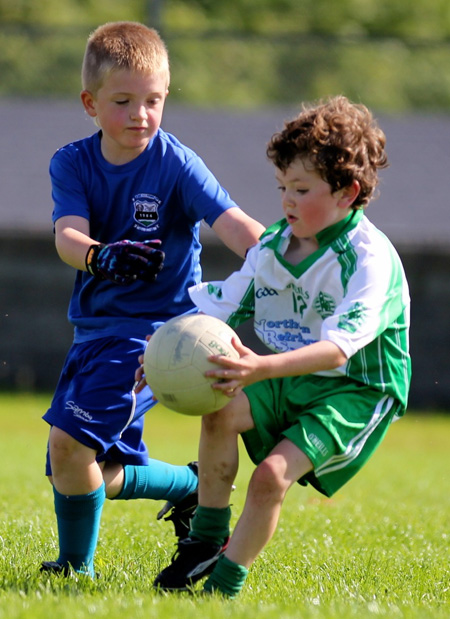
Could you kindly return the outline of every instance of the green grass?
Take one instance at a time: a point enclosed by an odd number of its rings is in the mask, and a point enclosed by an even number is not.
[[[48,405],[49,397],[32,395],[0,395],[0,521],[0,619],[75,619],[89,617],[116,619],[233,618],[258,619],[292,618],[313,619],[384,617],[444,619],[450,616],[450,578],[449,561],[450,539],[450,416],[410,414],[392,426],[382,446],[361,473],[332,499],[322,497],[312,489],[293,488],[286,500],[277,534],[251,569],[243,594],[233,602],[183,594],[163,596],[152,591],[151,584],[160,567],[165,566],[174,550],[172,524],[154,520],[161,504],[148,501],[106,502],[95,567],[103,575],[96,581],[42,577],[38,572],[39,562],[57,557],[57,543],[51,489],[43,474],[47,427],[40,417]],[[146,417],[146,440],[152,456],[182,465],[196,456],[199,421],[159,409]],[[233,503],[233,524],[243,505],[247,483],[253,467],[243,450]]]

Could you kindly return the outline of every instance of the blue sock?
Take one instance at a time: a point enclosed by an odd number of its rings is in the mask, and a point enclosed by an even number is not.
[[[163,499],[175,505],[198,488],[198,480],[196,472],[189,466],[176,466],[161,461],[150,459],[147,466],[124,465],[124,484],[122,490],[114,499],[119,500],[137,499],[141,498],[159,500]]]
[[[74,570],[94,577],[94,556],[97,544],[103,505],[106,497],[104,482],[97,490],[85,495],[66,496],[61,494],[54,488],[54,500],[58,529],[60,553],[57,562],[64,566],[71,565]]]

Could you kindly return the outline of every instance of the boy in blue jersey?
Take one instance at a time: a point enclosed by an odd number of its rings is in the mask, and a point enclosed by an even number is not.
[[[51,426],[48,445],[47,474],[52,481],[59,539],[59,555],[56,561],[43,562],[41,570],[67,575],[71,569],[92,576],[102,509],[105,499],[163,498],[178,514],[174,521],[179,538],[188,532],[181,512],[186,505],[190,514],[196,504],[197,480],[196,465],[176,466],[150,459],[142,439],[143,415],[155,404],[149,387],[136,394],[133,379],[136,357],[146,348],[145,335],[175,315],[196,310],[187,289],[201,280],[199,226],[203,219],[229,248],[244,258],[246,250],[256,243],[264,228],[240,210],[197,155],[159,127],[169,86],[169,62],[166,47],[156,31],[134,21],[101,25],[88,39],[83,65],[81,99],[86,112],[100,128],[98,133],[59,149],[51,160],[50,171],[54,204],[53,218],[57,251],[62,260],[77,270],[68,316],[74,327],[74,342],[68,354],[50,408],[43,417]]]
[[[252,316],[256,333],[274,354],[258,355],[235,340],[239,360],[214,355],[210,360],[219,366],[206,374],[217,379],[213,387],[230,395],[230,403],[219,412],[203,416],[199,455],[199,502],[188,537],[180,541],[171,564],[157,576],[154,586],[163,590],[185,590],[210,573],[203,590],[234,598],[242,588],[249,568],[275,532],[286,492],[297,482],[310,485],[330,497],[359,471],[383,439],[392,421],[405,413],[410,383],[409,330],[409,290],[401,262],[391,243],[363,214],[378,182],[378,169],[386,167],[385,138],[366,107],[352,104],[344,97],[336,97],[318,105],[307,107],[272,138],[267,149],[281,193],[284,218],[268,229],[256,246],[250,249],[242,269],[223,282],[200,283],[189,291],[199,309],[235,326]],[[249,485],[245,505],[231,538],[229,498],[238,465],[238,438],[240,434],[256,467]],[[136,380],[145,382],[141,367],[136,373]]]

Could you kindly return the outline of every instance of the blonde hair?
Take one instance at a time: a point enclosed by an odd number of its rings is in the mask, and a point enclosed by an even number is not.
[[[389,166],[385,149],[385,135],[378,126],[371,113],[364,105],[351,103],[345,96],[336,96],[315,105],[304,105],[300,114],[294,120],[285,123],[284,129],[272,136],[267,149],[267,156],[278,168],[284,171],[298,158],[308,160],[323,180],[330,184],[332,192],[350,186],[354,179],[360,183],[360,192],[352,208],[364,208],[373,196],[378,180],[378,170]]]
[[[89,36],[84,56],[82,68],[82,88],[95,94],[102,85],[105,78],[114,70],[126,69],[139,72],[167,75],[167,88],[170,80],[170,73],[168,51],[157,31],[140,23],[124,21],[120,22],[111,22],[100,26]]]

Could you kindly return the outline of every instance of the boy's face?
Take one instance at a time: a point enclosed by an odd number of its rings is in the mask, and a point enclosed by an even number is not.
[[[134,72],[127,70],[116,70],[109,74],[95,95],[86,90],[81,93],[82,101],[86,111],[91,117],[95,118],[102,131],[102,153],[106,160],[113,164],[119,165],[132,160],[142,153],[160,126],[165,100],[168,93],[167,86],[167,77],[162,75]]]
[[[351,205],[359,192],[359,185],[357,181],[350,187],[332,193],[330,185],[325,181],[321,177],[305,159],[295,159],[286,171],[276,169],[276,176],[282,196],[282,206],[287,221],[290,225],[294,236],[301,239],[310,238],[314,239],[319,232],[347,217],[351,209]]]

